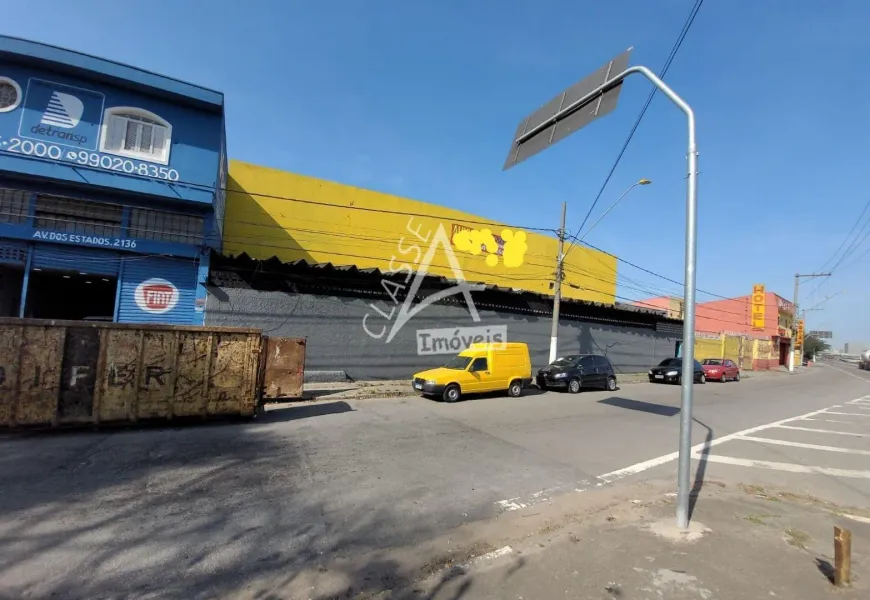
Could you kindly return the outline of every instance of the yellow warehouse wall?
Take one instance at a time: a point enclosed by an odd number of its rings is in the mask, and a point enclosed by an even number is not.
[[[255,259],[268,259],[276,255],[283,263],[303,259],[309,263],[328,263],[378,269],[384,271],[412,268],[416,271],[441,225],[449,242],[459,229],[490,230],[499,237],[504,228],[481,217],[444,207],[242,162],[230,161],[224,230],[224,253],[231,255],[246,253]],[[465,249],[451,245],[465,280],[550,294],[557,248],[557,237],[525,231],[525,240],[510,228],[502,256],[497,256],[496,245],[490,244],[491,258],[484,251],[475,255],[466,248],[479,248],[480,240],[463,233]],[[582,247],[574,247],[565,259],[564,297],[612,304],[615,300],[616,257]],[[446,251],[438,247],[428,269],[429,274],[455,278]]]

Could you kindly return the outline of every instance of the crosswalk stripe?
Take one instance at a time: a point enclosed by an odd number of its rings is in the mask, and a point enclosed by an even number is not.
[[[797,473],[819,474],[831,476],[864,479],[870,479],[870,471],[864,471],[823,467],[768,461],[744,459],[710,454],[706,457],[706,461],[736,466],[753,467]],[[697,453],[692,458],[702,459]]]
[[[808,428],[796,426],[780,425],[774,426],[778,428],[786,429],[819,433],[823,433],[839,435],[844,435],[858,437],[868,437],[864,434],[849,432],[845,432],[822,429],[812,428]]]
[[[848,416],[870,417],[870,414],[856,413],[852,413],[832,411],[826,411],[825,414],[841,415]]]
[[[811,444],[786,440],[749,436],[737,436],[736,440],[750,441],[767,444],[787,446],[808,449],[834,452],[870,456],[870,451],[866,450],[853,449],[823,445]]]

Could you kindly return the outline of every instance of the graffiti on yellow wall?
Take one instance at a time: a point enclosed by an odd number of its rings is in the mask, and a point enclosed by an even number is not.
[[[485,264],[490,267],[498,266],[499,256],[503,256],[503,265],[508,268],[516,268],[523,264],[525,254],[528,248],[526,241],[526,232],[503,229],[499,238],[501,244],[496,240],[496,236],[488,229],[479,230],[467,228],[463,228],[454,234],[452,242],[460,250],[476,255],[486,252]]]
[[[423,235],[443,228],[467,281],[551,295],[558,244],[556,237],[498,224],[462,211],[242,162],[230,161],[223,243],[224,252],[230,256],[245,253],[252,258],[265,260],[274,257],[286,262],[303,260],[311,264],[353,265],[361,269],[376,268],[384,272],[395,271],[397,265],[414,261],[422,250],[408,231],[409,218],[413,220],[413,229]],[[616,292],[616,257],[578,245],[565,259],[564,297],[613,304]],[[428,269],[429,275],[455,278],[454,270],[445,252],[438,251]]]

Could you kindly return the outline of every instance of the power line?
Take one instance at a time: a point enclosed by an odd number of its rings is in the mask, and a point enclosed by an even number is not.
[[[350,205],[343,205],[279,195],[255,192],[245,189],[236,189],[217,185],[212,186],[178,180],[180,181],[164,182],[168,185],[180,185],[210,192],[222,191],[262,198],[342,209],[356,210],[374,213],[437,219],[449,219],[456,222],[505,228],[518,229],[556,233],[557,229],[550,227],[532,227],[506,224],[493,221],[470,219],[462,217],[400,211]],[[52,164],[57,164],[57,162],[41,157],[27,156],[31,159]],[[104,171],[75,163],[71,166],[99,172]],[[124,173],[126,176],[141,180],[154,181],[153,179]],[[21,155],[0,149],[0,153],[5,153],[19,156]],[[421,201],[410,199],[405,199],[419,203],[425,203]],[[371,190],[362,190],[371,193],[378,193]],[[449,210],[457,210],[446,207],[439,207]],[[345,185],[336,182],[336,185]]]
[[[680,286],[684,286],[684,283],[665,276],[621,258],[612,254],[584,241],[582,244],[600,252],[614,257],[619,262],[624,263],[661,279]],[[696,291],[716,298],[729,300],[733,298],[706,291],[696,287]],[[571,236],[575,239],[576,239],[576,236]]]
[[[646,112],[657,92],[658,88],[654,86],[649,95],[612,166],[592,204],[586,214],[578,230],[578,235],[581,233],[590,216],[603,194],[622,158],[630,143]],[[664,78],[681,46],[701,7],[704,0],[696,0],[684,25],[659,74],[660,80]],[[569,247],[568,252],[572,249],[573,245]]]

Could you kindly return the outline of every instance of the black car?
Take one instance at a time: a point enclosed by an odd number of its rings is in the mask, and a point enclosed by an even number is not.
[[[682,358],[669,358],[664,360],[657,366],[649,370],[648,375],[650,382],[682,383]],[[696,360],[694,363],[694,382],[703,384],[706,383],[706,377],[700,363]]]
[[[543,390],[550,388],[563,388],[572,393],[577,393],[583,388],[599,388],[614,391],[617,387],[617,381],[614,369],[608,358],[603,355],[571,355],[559,358],[546,367],[539,370],[536,378],[538,387]]]

